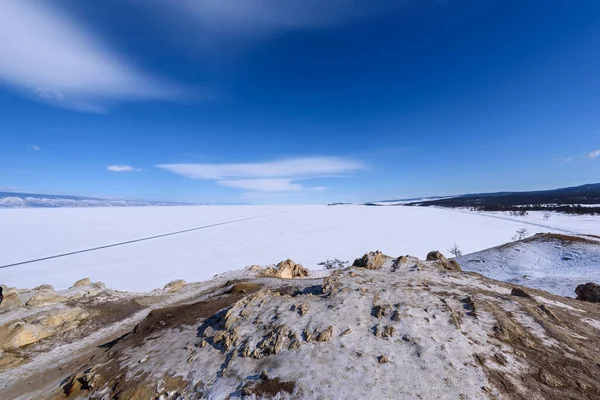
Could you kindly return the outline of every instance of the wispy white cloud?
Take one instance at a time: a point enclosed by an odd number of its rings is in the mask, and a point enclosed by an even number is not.
[[[270,162],[230,164],[161,164],[155,166],[191,179],[213,180],[218,185],[226,187],[255,191],[280,192],[312,190],[322,190],[322,187],[308,187],[296,181],[309,179],[341,177],[346,173],[364,169],[364,164],[358,161],[339,157],[316,157],[293,158]]]
[[[154,9],[160,9],[164,17],[170,13],[171,26],[176,27],[179,31],[186,26],[201,31],[202,35],[192,35],[207,45],[219,43],[223,40],[245,42],[258,38],[289,31],[325,28],[368,17],[403,5],[413,0],[400,0],[393,2],[374,2],[367,0],[208,0],[181,0],[174,2],[167,0],[152,0],[165,6]],[[140,0],[132,0],[141,4]],[[223,46],[217,46],[221,51]]]
[[[44,2],[1,0],[0,5],[0,77],[0,82],[19,90],[24,94],[54,105],[85,111],[94,112],[102,111],[107,104],[114,101],[135,100],[159,100],[180,98],[183,94],[183,90],[175,85],[150,76],[129,64],[97,40],[89,30],[79,24],[57,7]]]
[[[127,165],[110,165],[106,167],[107,170],[113,172],[140,172],[143,170]]]
[[[207,25],[211,25],[216,29],[239,30],[284,29],[306,28],[328,26],[358,16],[360,11],[368,10],[366,1],[346,0],[329,0],[325,2],[321,0],[208,0],[202,1],[184,0],[179,3]]]
[[[364,164],[358,161],[337,157],[306,157],[287,159],[278,161],[258,163],[228,164],[161,164],[155,166],[192,179],[209,179],[213,180],[251,178],[303,177],[337,174],[364,169]]]
[[[42,150],[40,149],[42,148],[38,145],[31,145],[27,146],[27,151],[34,152]]]
[[[298,191],[307,189],[302,184],[292,183],[290,179],[248,179],[246,180],[222,180],[216,182],[218,185],[233,188],[255,191],[279,192],[290,191]]]
[[[593,159],[600,156],[600,149],[593,151],[588,154],[588,158]]]

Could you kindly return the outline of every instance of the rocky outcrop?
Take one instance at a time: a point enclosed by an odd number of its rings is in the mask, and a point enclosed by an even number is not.
[[[577,295],[577,300],[597,303],[600,302],[600,285],[590,282],[583,285],[578,285],[575,291]]]
[[[45,306],[67,301],[67,298],[63,297],[59,295],[54,290],[46,289],[37,291],[26,303],[26,306],[31,307],[38,307]]]
[[[443,261],[447,259],[441,252],[437,251],[432,251],[428,253],[426,257],[426,261]]]
[[[82,287],[92,286],[91,280],[88,278],[84,278],[77,281],[73,284],[73,288]]]
[[[355,260],[353,264],[354,267],[364,268],[370,270],[376,270],[381,269],[386,259],[384,255],[380,251],[376,251],[365,254],[360,258]]]
[[[160,291],[153,298],[170,299],[178,305],[154,304],[151,312],[143,315],[130,332],[113,330],[79,357],[72,353],[65,355],[69,362],[50,366],[37,375],[48,385],[38,392],[41,398],[65,399],[86,398],[244,398],[343,398],[538,399],[600,399],[600,383],[597,378],[600,311],[595,305],[489,279],[481,275],[448,270],[439,252],[426,262],[407,255],[401,260],[373,252],[360,259],[360,267],[334,271],[327,278],[283,281],[261,277],[262,268],[244,272],[234,278],[218,277],[199,290],[194,284],[175,296]],[[11,371],[12,377],[23,376],[14,388],[27,390],[33,372],[24,366]],[[0,389],[0,398],[28,398],[24,392],[6,392],[12,383]],[[25,318],[17,318],[17,323],[36,325]],[[78,330],[72,330],[64,336],[72,340]],[[64,309],[72,302],[45,310]],[[174,384],[169,377],[180,377]],[[26,353],[29,346],[17,350]],[[48,341],[32,347],[41,348]]]
[[[462,270],[460,266],[457,261],[453,260],[448,260],[443,254],[438,251],[432,251],[427,254],[426,261],[430,261],[435,262],[434,266],[436,266],[441,270],[451,272],[461,272]]]
[[[23,302],[20,300],[18,291],[14,288],[9,288],[3,287],[3,293],[4,299],[0,305],[0,313],[6,311],[23,306]]]
[[[80,322],[89,316],[87,312],[80,308],[63,308],[49,312],[6,323],[0,327],[0,348],[5,349],[10,349],[19,348],[39,341],[60,332],[65,332],[76,328]]]
[[[165,285],[163,289],[164,290],[169,293],[174,293],[179,291],[183,288],[185,287],[186,283],[184,280],[174,280]]]
[[[262,268],[254,266],[253,265],[252,270],[258,272],[258,275],[262,277],[269,277],[285,279],[304,278],[309,276],[309,271],[300,264],[296,264],[295,262],[290,259],[281,262],[274,267],[270,267]]]
[[[53,286],[48,284],[43,284],[39,286],[34,288],[33,290],[55,290]]]

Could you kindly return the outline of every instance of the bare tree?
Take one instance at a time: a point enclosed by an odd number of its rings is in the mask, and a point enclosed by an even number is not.
[[[456,243],[454,243],[454,245],[448,249],[447,249],[449,253],[453,254],[456,257],[458,257],[462,255],[462,251]]]
[[[548,212],[549,213],[545,213],[543,216],[543,220],[548,221],[546,220],[550,219],[551,215],[552,214]]]
[[[515,235],[512,238],[513,241],[517,241],[522,240],[528,237],[529,235],[529,233],[527,229],[523,228],[517,230]]]

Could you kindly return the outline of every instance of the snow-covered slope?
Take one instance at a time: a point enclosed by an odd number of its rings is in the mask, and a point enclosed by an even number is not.
[[[201,284],[177,285],[143,295],[112,291],[96,283],[77,288],[77,293],[59,293],[66,298],[57,304],[21,306],[8,311],[0,321],[0,347],[5,351],[0,359],[0,399],[42,399],[67,400],[84,399],[380,399],[498,399],[600,399],[600,382],[598,378],[598,343],[600,339],[600,311],[598,305],[487,279],[483,276],[461,272],[447,260],[434,254],[428,262],[411,257],[389,257],[372,252],[360,266],[339,270],[327,278],[278,279],[262,277],[252,270],[240,271]],[[48,289],[17,291],[20,295],[33,292],[35,298]],[[28,332],[48,332],[44,337],[31,337]]]
[[[491,278],[535,288],[563,296],[575,297],[574,289],[577,285],[589,282],[600,282],[600,238],[591,237],[587,238],[555,234],[540,234],[521,241],[511,243],[456,258],[463,270],[477,272]]]
[[[120,207],[143,206],[156,206],[179,205],[184,205],[181,203],[160,202],[129,200],[113,200],[72,196],[47,195],[41,194],[33,194],[11,193],[0,192],[0,208],[15,208],[38,207],[48,208],[61,207]]]

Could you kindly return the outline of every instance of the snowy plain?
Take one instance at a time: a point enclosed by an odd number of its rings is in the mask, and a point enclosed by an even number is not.
[[[547,221],[533,213],[525,217],[508,217],[504,215],[488,215],[446,209],[418,207],[374,207],[354,205],[337,206],[226,206],[106,208],[0,209],[0,267],[16,263],[184,230],[205,227],[201,229],[112,247],[4,268],[0,268],[0,283],[21,288],[30,288],[42,284],[52,284],[57,290],[68,288],[77,280],[84,277],[103,282],[115,290],[146,291],[161,287],[171,280],[182,279],[192,282],[210,279],[216,274],[254,264],[267,265],[289,258],[315,270],[320,269],[319,262],[335,258],[351,262],[367,251],[380,250],[392,256],[409,254],[422,258],[431,250],[439,250],[447,254],[447,249],[456,242],[465,254],[482,250],[508,242],[517,229],[526,228],[531,235],[540,232],[565,232],[600,235],[600,217],[554,215]]]

